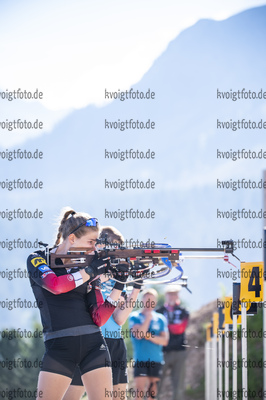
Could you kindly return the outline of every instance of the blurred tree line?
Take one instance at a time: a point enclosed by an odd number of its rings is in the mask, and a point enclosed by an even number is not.
[[[44,352],[44,347],[42,335],[42,327],[39,323],[34,323],[31,331],[27,331],[17,329],[19,328],[4,330],[1,332],[0,341],[0,398],[11,400],[16,398],[23,399],[36,399],[36,392],[38,376],[40,370],[41,362]],[[36,337],[30,337],[27,336],[38,336]]]

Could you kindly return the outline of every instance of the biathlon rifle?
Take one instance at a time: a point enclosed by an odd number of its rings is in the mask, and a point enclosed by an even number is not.
[[[167,258],[170,262],[177,263],[182,252],[182,256],[184,252],[220,252],[233,254],[233,240],[222,241],[224,248],[174,248],[167,244],[156,243],[146,247],[146,246],[131,248],[126,248],[116,243],[109,243],[101,239],[97,239],[97,245],[103,245],[104,247],[98,251],[98,258],[104,259],[108,257],[110,258],[112,264],[117,264],[124,262],[130,263],[134,261],[137,264],[147,264],[162,265],[163,263],[162,259]],[[71,267],[78,267],[83,268],[91,263],[95,256],[94,254],[87,254],[85,253],[92,250],[84,247],[72,247],[67,254],[50,253],[50,264],[51,268],[59,268],[63,265],[57,260],[64,259],[64,267],[70,268]],[[41,242],[38,243],[45,245]]]
[[[157,283],[171,283],[180,279],[183,275],[183,271],[178,262],[182,252],[182,258],[185,258],[184,252],[216,252],[233,254],[233,240],[222,241],[223,248],[173,248],[168,244],[155,243],[148,246],[144,246],[132,248],[127,248],[115,243],[108,243],[106,239],[98,239],[97,244],[103,246],[97,253],[99,258],[103,259],[110,258],[110,272],[118,267],[119,270],[119,264],[128,264],[128,273],[133,279],[129,282],[136,281],[142,278],[146,279],[153,278],[160,278],[169,274],[174,266],[180,272],[178,276],[168,281],[156,282]],[[89,265],[95,257],[95,254],[86,254],[92,249],[77,247],[72,247],[67,254],[50,253],[47,249],[47,261],[49,255],[51,268],[62,268],[62,259],[65,268],[73,268],[71,267],[83,268]],[[150,270],[155,266],[163,266],[158,271]]]

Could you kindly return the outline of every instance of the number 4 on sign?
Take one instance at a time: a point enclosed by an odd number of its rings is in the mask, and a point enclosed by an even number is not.
[[[241,263],[241,283],[240,302],[261,302],[263,301],[264,273],[263,262],[253,262],[251,263]]]

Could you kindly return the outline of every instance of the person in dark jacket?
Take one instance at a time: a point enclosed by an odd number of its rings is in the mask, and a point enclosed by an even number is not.
[[[185,308],[181,307],[180,303],[179,294],[181,287],[180,285],[170,285],[166,288],[165,295],[166,300],[164,306],[157,310],[157,312],[163,314],[167,320],[170,337],[168,345],[164,347],[164,358],[165,362],[162,375],[161,382],[159,389],[159,399],[162,386],[162,383],[169,369],[170,369],[171,379],[173,391],[173,399],[176,400],[183,399],[184,387],[184,378],[186,354],[185,339],[185,331],[188,323],[189,315]]]

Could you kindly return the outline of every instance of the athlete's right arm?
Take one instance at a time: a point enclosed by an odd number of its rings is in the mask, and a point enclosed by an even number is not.
[[[132,311],[135,305],[140,289],[136,288],[134,288],[128,298],[123,302],[121,302],[115,310],[113,316],[113,318],[117,324],[121,326],[125,323],[128,318],[129,315]]]
[[[52,269],[48,266],[46,261],[40,254],[36,253],[31,253],[27,260],[27,267],[30,278],[38,285],[49,291],[55,295],[68,292],[74,289],[90,279],[90,276],[83,270],[70,274],[63,275],[61,276],[57,276]]]

